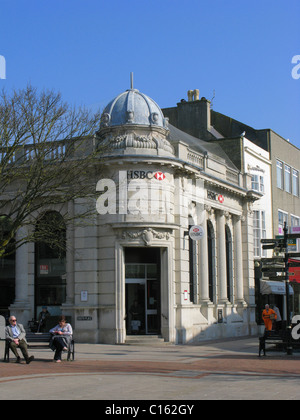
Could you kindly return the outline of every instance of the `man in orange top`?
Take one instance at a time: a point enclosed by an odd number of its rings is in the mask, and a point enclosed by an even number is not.
[[[274,322],[277,318],[276,312],[272,309],[270,308],[268,304],[266,304],[262,314],[262,317],[264,321],[265,327],[267,331],[271,331],[272,329],[272,323],[274,319]]]

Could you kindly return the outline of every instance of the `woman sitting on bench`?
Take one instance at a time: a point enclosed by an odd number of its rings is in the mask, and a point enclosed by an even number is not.
[[[50,343],[50,348],[55,351],[54,360],[56,362],[61,362],[62,351],[67,351],[72,341],[72,336],[73,332],[72,328],[70,324],[66,322],[65,316],[60,316],[58,325],[51,329],[50,332],[52,336]]]

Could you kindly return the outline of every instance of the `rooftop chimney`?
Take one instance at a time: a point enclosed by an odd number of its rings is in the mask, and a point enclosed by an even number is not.
[[[193,91],[194,95],[194,101],[199,100],[199,89],[196,89]]]
[[[188,90],[187,95],[188,93],[188,102],[190,102],[194,101],[199,100],[199,89],[194,89],[196,90]]]
[[[193,90],[188,90],[187,94],[188,96],[188,102],[194,101],[193,100]]]

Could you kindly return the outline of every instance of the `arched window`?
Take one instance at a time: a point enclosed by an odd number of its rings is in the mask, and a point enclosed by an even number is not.
[[[215,291],[214,293],[215,287],[215,241],[214,230],[212,225],[210,221],[207,221],[207,230],[208,252],[208,263],[209,285],[209,298],[211,302],[214,302],[215,298]]]
[[[7,317],[9,314],[9,306],[14,302],[15,296],[15,239],[11,239],[5,248],[4,253],[2,257],[0,257],[0,315]],[[3,215],[0,218],[0,237],[1,243],[9,238],[11,222],[7,216]]]
[[[46,212],[36,225],[35,236],[35,301],[36,317],[41,311],[43,306],[47,306],[50,315],[55,316],[61,314],[60,306],[65,302],[66,298],[66,227],[62,216],[58,213],[53,211]]]
[[[228,301],[232,302],[233,298],[233,283],[232,285],[233,279],[233,263],[232,242],[232,236],[230,230],[230,228],[226,225],[225,229],[226,241],[226,268],[227,288],[227,297]]]

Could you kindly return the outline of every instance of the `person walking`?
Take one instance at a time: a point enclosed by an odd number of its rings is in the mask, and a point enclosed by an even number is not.
[[[262,318],[264,322],[266,331],[270,331],[272,330],[272,326],[274,320],[275,321],[277,317],[276,312],[272,309],[270,308],[268,304],[266,304],[262,314]]]

